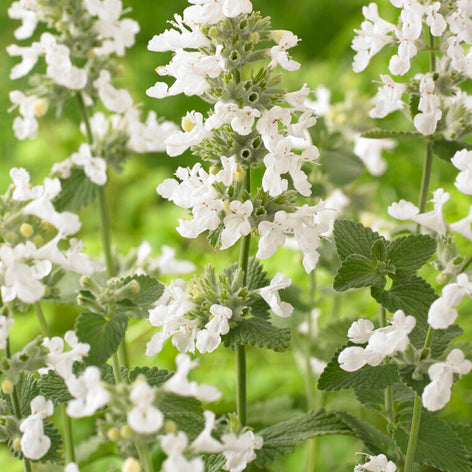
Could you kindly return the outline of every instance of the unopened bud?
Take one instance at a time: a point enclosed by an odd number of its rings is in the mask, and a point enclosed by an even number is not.
[[[23,223],[20,227],[20,234],[26,238],[30,238],[33,234],[34,232],[33,228],[30,224],[26,223]]]
[[[216,38],[216,37],[218,33],[218,29],[214,26],[212,26],[209,30],[208,32],[208,36],[212,38]]]
[[[139,292],[140,291],[140,287],[139,283],[135,280],[132,280],[128,285],[129,288],[131,292],[135,294]]]
[[[6,395],[11,394],[13,391],[13,389],[14,385],[13,384],[10,380],[6,380],[2,382],[1,387],[2,392]]]
[[[237,170],[237,171],[233,173],[233,177],[236,182],[242,182],[245,176],[245,172],[240,170]]]
[[[125,69],[124,65],[120,64],[119,63],[116,69],[117,74],[119,75],[123,75],[125,71]]]
[[[257,32],[253,32],[250,36],[250,41],[254,43],[256,43],[260,40],[260,36]]]
[[[141,471],[141,467],[139,463],[136,459],[132,457],[128,457],[125,461],[122,466],[122,472],[139,472]]]
[[[117,427],[111,427],[107,432],[107,436],[110,441],[114,442],[118,441],[121,437],[120,432]]]
[[[131,438],[132,434],[133,434],[132,429],[127,425],[125,425],[120,428],[120,434],[123,439],[127,439]]]
[[[185,116],[182,120],[182,129],[186,132],[190,132],[194,129],[195,125],[196,124],[186,117]]]
[[[43,241],[43,239],[41,235],[36,235],[32,240],[36,247],[40,247],[42,245]]]
[[[253,227],[252,229],[251,227],[251,232],[250,232],[253,237],[257,237],[259,236],[259,232],[257,228]]]
[[[442,285],[446,284],[448,280],[448,276],[444,273],[440,273],[436,278],[436,282],[440,285]]]
[[[40,117],[44,116],[47,112],[49,107],[49,102],[48,100],[44,98],[40,98],[33,103],[33,111],[36,117]]]
[[[15,438],[12,442],[12,446],[13,450],[18,451],[22,450],[21,449],[21,439],[19,438]]]
[[[51,295],[51,290],[47,285],[45,286],[44,287],[44,297],[48,297],[47,296]]]
[[[164,426],[166,433],[167,434],[171,434],[176,432],[177,431],[177,427],[176,424],[172,421],[166,421],[164,425]]]
[[[272,30],[270,33],[270,38],[272,39],[278,44],[284,35],[287,31],[288,30]]]
[[[11,242],[14,241],[15,237],[15,233],[11,232],[7,232],[5,235],[5,239],[7,242]]]
[[[52,224],[49,222],[45,220],[42,221],[42,226],[45,231],[48,231],[54,228]]]

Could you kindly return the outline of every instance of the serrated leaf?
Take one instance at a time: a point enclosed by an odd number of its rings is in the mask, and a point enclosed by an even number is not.
[[[176,425],[178,430],[184,431],[187,435],[190,442],[194,440],[202,430],[204,426],[203,408],[200,401],[190,397],[184,397],[171,393],[166,393],[159,401],[158,406],[159,410],[163,413],[167,421],[173,421]]]
[[[367,389],[363,388],[355,388],[354,391],[357,400],[366,408],[372,411],[378,412],[382,413],[384,409],[385,405],[385,398],[384,389],[379,389],[371,388]]]
[[[453,428],[456,433],[458,434],[462,441],[466,450],[469,459],[472,459],[472,424],[455,423],[448,425]]]
[[[419,109],[420,95],[416,93],[411,93],[409,99],[409,108],[410,118],[413,120],[415,116],[419,113]]]
[[[470,150],[472,149],[472,145],[466,142],[442,139],[438,139],[433,142],[433,153],[441,159],[449,162],[456,152],[465,149]]]
[[[371,248],[375,240],[376,241],[382,237],[377,233],[357,222],[345,219],[337,219],[334,224],[334,231],[333,233],[337,252],[340,259],[343,260],[352,254],[359,254],[364,256],[369,259],[371,255]]]
[[[91,348],[88,355],[85,359],[86,365],[95,365],[99,366],[105,363],[118,348],[120,343],[125,336],[128,320],[127,316],[123,314],[118,314],[108,321],[100,315],[88,312],[83,312],[78,317],[75,326],[76,333],[80,341],[86,343],[90,344]]]
[[[395,459],[399,458],[398,450],[394,441],[388,436],[367,422],[363,421],[348,413],[340,410],[337,415],[351,430],[353,434],[363,442],[371,454],[376,455],[381,454],[385,454],[390,457]]]
[[[421,417],[418,439],[415,457],[415,463],[432,466],[444,472],[470,472],[472,464],[468,458],[467,451],[461,438],[453,428],[434,414],[423,410]],[[408,430],[398,427],[395,431],[394,438],[397,443],[403,452],[406,453],[409,437]]]
[[[431,354],[433,358],[438,358],[444,353],[452,339],[457,337],[463,335],[464,331],[459,325],[450,325],[447,329],[443,330],[434,330],[431,345]]]
[[[361,134],[361,137],[371,139],[399,138],[408,138],[420,136],[422,135],[419,132],[415,131],[404,131],[390,130],[375,128],[365,132]]]
[[[53,401],[54,405],[58,405],[67,403],[73,398],[70,394],[65,384],[65,380],[53,371],[51,370],[46,374],[41,376],[38,381],[38,385],[40,392],[44,397]]]
[[[257,451],[257,457],[254,463],[260,467],[264,467],[290,453],[294,450],[296,446],[304,442],[306,439],[318,436],[339,434],[348,435],[352,433],[351,429],[334,413],[321,409],[317,411],[310,411],[304,414],[261,430],[256,434],[263,437],[264,441],[261,449]]]
[[[318,389],[328,391],[334,391],[351,388],[356,389],[382,389],[399,381],[397,368],[395,364],[387,364],[374,367],[367,365],[354,372],[348,372],[343,370],[339,365],[338,358],[340,353],[346,346],[341,346],[336,352],[321,374],[318,383]]]
[[[337,291],[345,291],[352,288],[371,287],[371,286],[382,287],[386,284],[386,280],[384,276],[376,272],[375,266],[371,259],[359,254],[351,254],[344,259],[336,274],[333,285],[333,288]]]
[[[171,377],[172,377],[173,373],[169,373],[166,369],[159,369],[156,367],[151,368],[146,366],[136,367],[131,370],[126,374],[131,384],[141,375],[145,375],[146,381],[150,386],[157,387],[161,385],[165,382]]]
[[[361,159],[351,151],[346,149],[321,149],[319,161],[321,164],[321,171],[326,174],[329,181],[336,186],[343,186],[352,182],[365,172],[365,167]]]
[[[224,224],[222,223],[220,224],[219,224],[217,228],[214,230],[209,231],[207,236],[209,243],[214,249],[218,249],[220,245],[221,238],[221,234],[224,228]]]
[[[416,393],[421,396],[425,387],[430,381],[429,377],[426,375],[421,378],[414,378],[413,375],[418,366],[412,364],[410,365],[404,365],[399,368],[399,373],[403,383]]]
[[[248,288],[252,290],[256,290],[269,285],[270,281],[267,277],[267,273],[264,271],[263,266],[258,260],[254,258],[250,258],[246,275],[246,283]]]
[[[61,183],[61,193],[53,202],[54,206],[58,212],[66,211],[76,212],[93,201],[97,195],[100,187],[89,180],[82,169],[75,168],[71,170],[71,174],[69,178],[65,179],[60,179]]]
[[[29,416],[31,413],[31,408],[30,403],[36,396],[40,394],[36,379],[32,373],[28,372],[23,372],[20,376],[19,380],[15,387],[18,396],[21,413],[23,417]],[[17,415],[11,403],[11,399],[10,395],[5,397],[9,409],[12,415]]]
[[[371,293],[373,298],[380,304],[392,313],[398,310],[403,310],[406,315],[411,315],[415,317],[417,321],[415,329],[419,330],[421,335],[426,332],[428,326],[427,321],[427,317],[430,305],[437,297],[433,288],[422,278],[415,276],[411,276],[399,279],[394,279],[391,288],[386,290],[372,286]]]
[[[267,348],[277,352],[285,351],[289,346],[291,337],[290,329],[280,328],[273,325],[268,321],[262,318],[254,317],[249,319],[245,319],[239,322],[236,326],[231,328],[228,334],[222,336],[225,346],[233,348],[238,345],[248,345],[261,348]]]
[[[91,464],[93,461],[98,459],[107,455],[112,455],[114,451],[114,444],[111,442],[98,436],[91,436],[78,444],[75,448],[76,461],[82,463],[86,463]]]
[[[395,266],[395,274],[391,277],[401,278],[410,275],[412,275],[426,263],[434,253],[436,249],[436,241],[431,237],[427,235],[410,235],[394,239],[388,246],[386,255],[388,263]]]
[[[221,454],[210,454],[212,455],[208,455],[204,458],[205,462],[205,472],[219,472],[223,469],[222,468],[226,461],[226,458]]]
[[[295,416],[303,414],[303,411],[294,407],[294,399],[288,396],[284,396],[252,403],[248,406],[248,416],[251,420],[251,425],[271,425],[277,422],[281,422],[292,418]]]
[[[164,291],[164,285],[155,278],[148,275],[133,275],[122,279],[123,286],[124,286],[133,280],[139,283],[139,290],[137,293],[129,295],[124,301],[120,302],[120,309],[124,312],[136,318],[148,317],[148,311],[151,307],[161,296]]]

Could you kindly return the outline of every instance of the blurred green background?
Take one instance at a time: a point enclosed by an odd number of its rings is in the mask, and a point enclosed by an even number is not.
[[[368,2],[362,0],[253,0],[254,9],[272,18],[272,28],[291,30],[302,39],[292,51],[293,58],[303,64],[299,73],[284,73],[288,90],[298,89],[305,83],[313,89],[322,84],[331,89],[334,102],[338,102],[351,92],[371,98],[377,90],[373,81],[386,71],[388,52],[379,54],[364,73],[354,74],[351,70],[352,52],[350,48],[354,28],[358,28],[362,20],[361,6]],[[137,155],[128,163],[124,172],[111,178],[108,190],[114,242],[119,253],[124,254],[144,240],[150,241],[156,256],[164,243],[178,248],[178,257],[194,261],[200,268],[210,262],[220,268],[238,259],[237,247],[221,253],[213,251],[203,237],[193,240],[183,240],[175,230],[177,219],[185,213],[157,196],[155,188],[179,166],[193,165],[194,159],[187,153],[173,159],[163,154]],[[11,1],[2,1],[0,13],[0,49],[2,53],[0,81],[0,106],[3,111],[0,127],[0,187],[4,192],[9,184],[9,168],[20,165],[31,172],[33,183],[39,183],[48,173],[52,164],[63,160],[76,150],[82,138],[78,131],[79,116],[73,102],[67,106],[60,120],[55,119],[53,111],[41,120],[37,139],[18,142],[12,132],[13,115],[8,114],[10,89],[20,89],[26,82],[9,80],[9,70],[18,61],[7,56],[4,47],[14,42],[13,30],[19,25],[7,17],[6,11]],[[147,52],[147,41],[167,27],[166,22],[189,5],[185,0],[124,0],[124,5],[132,9],[128,15],[139,22],[141,29],[136,42],[123,60],[125,72],[114,85],[128,88],[144,111],[153,110],[160,116],[178,123],[187,110],[206,110],[207,106],[199,98],[180,96],[159,100],[146,97],[145,90],[156,82],[155,67],[168,62],[170,54]],[[303,361],[295,336],[293,349],[282,354],[250,349],[248,357],[248,384],[253,424],[266,412],[273,421],[293,416],[306,408],[304,392]],[[371,196],[366,210],[385,216],[387,207],[392,201],[403,198],[416,202],[421,172],[423,149],[421,143],[402,142],[395,151],[388,153],[388,170],[380,179],[364,174],[355,185],[368,187]],[[201,357],[201,367],[194,375],[195,379],[217,385],[225,400],[213,407],[220,413],[234,410],[235,379],[233,354],[221,347],[217,352]],[[329,294],[332,275],[321,270],[318,279],[324,290],[320,290],[321,324],[329,322],[331,318],[374,315],[377,309],[364,292],[333,301]],[[361,460],[353,454],[363,448],[356,440],[340,437],[330,437],[319,440],[319,471],[349,471]],[[145,345],[153,331],[146,322],[131,325],[128,335],[133,363],[154,363],[160,367],[172,369],[175,351],[168,347],[158,358],[144,359]],[[465,217],[471,200],[459,195],[452,184],[457,172],[449,164],[436,160],[432,188],[441,185],[452,191],[455,202],[447,207],[452,221]],[[282,269],[301,286],[300,297],[305,300],[309,279],[300,269],[300,256],[294,251],[282,249],[264,265],[271,276]],[[461,381],[443,416],[472,420],[470,390],[472,382],[469,378]],[[90,254],[99,254],[101,245],[96,207],[92,205],[81,211],[83,226],[81,233]],[[25,314],[18,317],[10,335],[14,351],[40,331],[33,315]],[[72,327],[78,310],[74,307],[46,307],[53,334],[60,334]],[[343,393],[315,394],[315,403],[332,408],[348,408],[366,417],[370,414],[359,409],[352,394]],[[274,467],[274,471],[302,471],[304,461],[304,447],[299,447],[296,452]],[[11,458],[2,446],[0,459],[2,472],[18,472],[22,470],[21,463]],[[85,439],[91,431],[90,420],[76,421],[76,439]],[[116,461],[105,461],[80,470],[85,472],[113,470]],[[394,18],[392,6],[384,0],[379,2],[381,15],[389,19]],[[471,329],[471,310],[464,307],[463,318]],[[468,252],[471,248],[465,240],[458,243]],[[341,343],[346,333],[340,333]],[[41,470],[55,470],[47,466]]]

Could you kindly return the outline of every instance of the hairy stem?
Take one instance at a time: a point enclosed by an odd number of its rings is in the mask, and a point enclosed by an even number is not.
[[[49,337],[50,337],[50,331],[48,326],[40,303],[36,302],[34,305],[35,310],[39,324],[41,329],[41,333],[44,338]]]
[[[414,464],[414,458],[416,450],[417,443],[421,417],[422,402],[421,397],[416,393],[414,402],[412,422],[411,425],[409,438],[407,452],[405,462],[404,472],[412,472]]]
[[[121,373],[120,363],[118,358],[118,354],[115,352],[112,356],[112,367],[115,380],[116,384],[117,384],[121,383],[123,379]]]
[[[393,422],[394,420],[393,395],[391,386],[387,386],[385,390],[384,396],[385,410],[386,416],[389,422]],[[387,324],[386,309],[380,304],[380,326],[384,328]]]
[[[153,466],[152,464],[152,460],[148,446],[140,440],[136,440],[135,443],[136,450],[138,454],[141,464],[143,468],[144,472],[154,472]]]

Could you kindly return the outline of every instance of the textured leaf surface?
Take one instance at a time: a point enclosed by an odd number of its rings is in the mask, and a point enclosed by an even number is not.
[[[322,149],[320,152],[320,156],[319,160],[321,164],[322,171],[326,174],[329,181],[336,186],[342,186],[348,184],[353,181],[365,172],[365,167],[361,159],[350,150],[344,149]]]
[[[222,468],[226,461],[225,457],[221,454],[210,454],[212,455],[207,455],[205,458],[205,472],[218,472],[222,471]]]
[[[305,440],[316,436],[340,434],[348,435],[352,433],[351,429],[334,413],[321,409],[317,411],[312,411],[261,430],[257,434],[264,438],[263,447],[257,451],[257,457],[254,463],[260,467],[264,467],[278,459],[293,451],[297,445],[302,444]]]
[[[150,368],[146,366],[141,367],[136,367],[127,373],[128,378],[131,384],[136,380],[139,375],[144,375],[146,381],[150,386],[157,387],[161,385],[169,379],[173,374],[168,372],[166,369],[159,369],[155,367]]]
[[[73,398],[70,394],[65,384],[64,379],[54,372],[55,371],[50,370],[47,374],[40,377],[38,381],[39,390],[44,397],[53,401],[54,405],[58,405],[67,403]]]
[[[444,160],[449,162],[456,152],[465,149],[471,150],[472,146],[470,143],[459,141],[452,141],[444,139],[438,139],[433,142],[433,151],[435,155]]]
[[[339,353],[347,346],[343,346],[336,352],[322,373],[318,381],[318,389],[328,391],[335,391],[343,389],[355,388],[366,389],[382,389],[399,381],[397,368],[395,364],[387,364],[374,367],[367,365],[354,372],[347,372],[340,368],[338,361]]]
[[[147,309],[156,301],[160,298],[164,290],[164,285],[155,278],[148,275],[132,275],[134,276],[129,276],[123,279],[123,284],[125,285],[134,279],[139,285],[139,291],[128,298],[129,301],[134,305]]]
[[[452,325],[444,330],[434,330],[431,345],[431,353],[433,358],[437,358],[441,356],[445,351],[448,347],[450,342],[455,338],[459,336],[463,335],[464,331],[459,325]]]
[[[370,139],[374,139],[397,138],[408,138],[412,137],[421,136],[420,132],[412,131],[406,131],[386,130],[378,128],[374,128],[365,132],[361,134],[362,137]]]
[[[385,285],[385,277],[377,273],[374,265],[371,259],[359,254],[351,254],[342,261],[334,280],[333,288],[338,291],[345,291],[352,288],[371,287],[371,286],[382,287]]]
[[[259,261],[252,257],[249,261],[246,278],[246,282],[249,289],[256,290],[269,285],[270,281],[267,277],[267,273],[264,271],[263,266]]]
[[[410,235],[394,239],[388,246],[387,253],[388,262],[395,266],[395,277],[404,277],[408,275],[412,275],[426,263],[434,253],[436,249],[436,241],[431,237],[427,235]]]
[[[91,348],[88,355],[85,359],[86,365],[95,365],[99,366],[106,362],[110,357],[118,348],[121,341],[124,337],[126,331],[128,320],[127,316],[123,314],[119,314],[115,316],[108,321],[100,315],[88,312],[83,312],[78,317],[75,326],[78,338],[82,342],[90,344]]]
[[[467,451],[461,438],[453,427],[449,425],[434,414],[423,410],[421,418],[415,462],[419,464],[432,466],[444,472],[470,472],[472,465],[469,460]],[[409,435],[405,429],[398,427],[395,432],[395,440],[405,454],[407,448]]]
[[[70,177],[66,179],[60,179],[61,183],[61,194],[53,201],[56,210],[61,212],[67,210],[67,211],[76,212],[90,203],[94,200],[99,190],[99,186],[90,181],[82,169],[72,169]]]
[[[267,348],[277,352],[285,351],[290,345],[291,334],[289,329],[279,328],[273,325],[268,321],[262,318],[255,317],[243,320],[233,327],[227,335],[222,336],[225,346],[233,348],[237,345],[248,345],[261,348]]]
[[[374,232],[369,228],[364,227],[361,223],[345,219],[337,219],[334,224],[334,239],[339,258],[343,260],[351,254],[360,254],[370,259],[372,243],[382,237],[378,233]]]
[[[417,321],[416,327],[424,333],[427,329],[427,316],[430,305],[437,297],[433,288],[422,278],[415,276],[411,276],[400,279],[393,280],[392,286],[389,290],[373,287],[371,293],[374,299],[392,313],[398,310],[403,310],[406,315],[411,315],[415,317]]]

